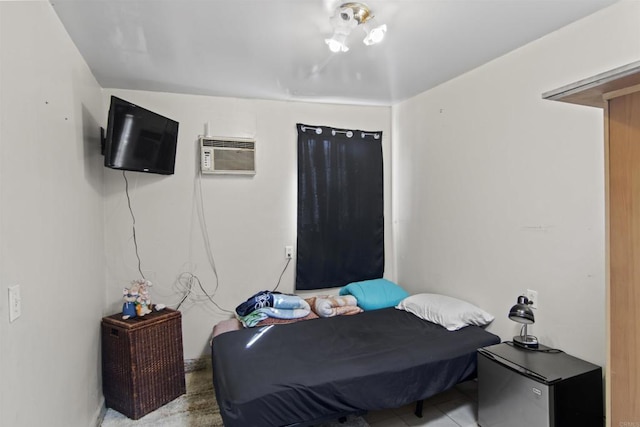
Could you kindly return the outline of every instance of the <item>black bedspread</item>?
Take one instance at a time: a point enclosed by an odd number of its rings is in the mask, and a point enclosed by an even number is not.
[[[226,427],[267,427],[303,424],[337,417],[348,413],[397,407],[429,397],[475,375],[477,362],[476,349],[501,342],[500,338],[473,325],[451,333],[441,326],[422,320],[410,313],[391,308],[350,315],[224,333],[214,338],[212,348],[214,384],[218,403]]]

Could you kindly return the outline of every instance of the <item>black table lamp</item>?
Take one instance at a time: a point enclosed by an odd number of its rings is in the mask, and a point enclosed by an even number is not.
[[[523,324],[520,335],[513,337],[514,344],[520,347],[527,348],[538,348],[538,341],[536,337],[527,334],[527,326],[535,322],[533,311],[529,306],[532,302],[525,296],[519,296],[516,304],[510,309],[509,318],[514,321]]]

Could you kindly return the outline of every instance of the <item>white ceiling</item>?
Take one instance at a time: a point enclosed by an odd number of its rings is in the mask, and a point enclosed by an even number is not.
[[[367,47],[362,42],[365,33],[357,27],[349,38],[350,52],[331,54],[323,40],[333,34],[329,19],[335,8],[344,2],[332,0],[50,0],[53,7],[102,87],[248,98],[381,105],[391,105],[422,92],[611,4],[617,0],[373,0],[365,2],[379,21],[388,25],[387,36],[381,44]]]

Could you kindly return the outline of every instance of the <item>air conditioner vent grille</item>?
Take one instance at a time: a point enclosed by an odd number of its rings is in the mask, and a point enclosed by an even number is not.
[[[201,151],[201,172],[207,174],[236,174],[255,175],[256,171],[255,158],[256,148],[254,139],[227,137],[200,137]]]
[[[247,140],[235,140],[213,139],[203,139],[202,144],[204,146],[218,148],[244,149],[255,150],[255,141]]]

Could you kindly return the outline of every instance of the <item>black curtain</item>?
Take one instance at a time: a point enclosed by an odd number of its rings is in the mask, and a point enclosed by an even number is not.
[[[336,129],[329,127],[298,124],[298,192],[296,289],[303,290],[342,286],[351,282],[383,277],[384,269],[384,225],[382,132]]]

